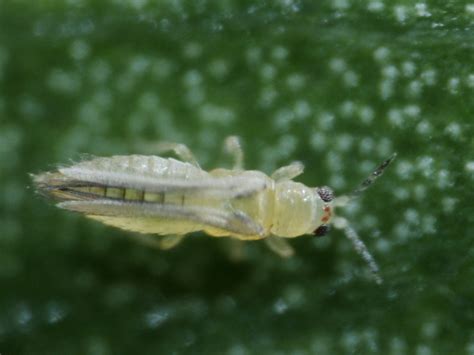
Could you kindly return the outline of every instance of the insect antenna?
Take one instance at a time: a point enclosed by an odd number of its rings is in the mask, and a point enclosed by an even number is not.
[[[382,284],[383,280],[379,274],[379,268],[375,260],[368,250],[365,244],[360,238],[355,230],[351,227],[346,219],[342,217],[334,217],[334,226],[339,229],[343,229],[346,236],[351,242],[353,246],[356,251],[367,263],[375,281],[378,284]]]
[[[395,152],[391,157],[382,162],[354,191],[350,194],[351,199],[353,199],[358,197],[368,188],[375,182],[375,180],[381,176],[385,170],[391,163],[396,157],[397,155]]]
[[[371,186],[375,181],[377,179],[381,176],[385,170],[392,162],[396,158],[397,154],[395,152],[391,157],[382,162],[365,180],[363,180],[361,184],[350,194],[337,197],[334,201],[334,206],[339,207],[347,205],[350,201],[357,198],[361,196],[363,192]]]
[[[357,253],[366,261],[377,284],[381,284],[383,281],[379,274],[379,267],[364,243],[359,237],[357,233],[349,224],[349,222],[344,218],[338,216],[334,218],[333,223],[336,228],[344,230],[345,235],[351,242]],[[395,152],[391,157],[382,162],[352,193],[338,197],[334,201],[334,207],[346,206],[351,201],[361,196],[363,192],[373,184],[377,178],[379,178],[395,158],[397,154]]]

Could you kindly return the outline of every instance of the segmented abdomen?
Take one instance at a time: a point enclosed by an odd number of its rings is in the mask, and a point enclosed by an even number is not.
[[[171,196],[164,191],[153,191],[153,185],[147,189],[147,185],[141,186],[138,182],[134,184],[129,181],[131,176],[138,178],[148,178],[148,185],[153,184],[153,180],[172,179],[178,181],[184,181],[192,179],[209,177],[208,173],[192,165],[171,158],[167,159],[155,156],[130,155],[132,156],[116,156],[108,158],[98,158],[88,161],[81,162],[70,167],[60,168],[57,172],[41,174],[35,177],[35,181],[42,192],[56,199],[61,200],[109,199],[138,202],[171,203],[184,204],[185,194],[175,194]]]

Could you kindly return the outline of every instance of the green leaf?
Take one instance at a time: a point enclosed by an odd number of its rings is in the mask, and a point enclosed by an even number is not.
[[[474,267],[474,99],[474,4],[451,1],[237,1],[72,0],[68,1],[6,1],[0,4],[0,301],[0,353],[5,354],[403,354],[474,353]],[[331,186],[338,195],[351,192],[379,163],[397,151],[398,157],[381,179],[357,201],[336,213],[349,219],[378,262],[384,282],[380,287],[371,280],[367,267],[340,230],[333,230],[325,240],[304,236],[291,241],[297,256],[285,261],[270,252],[261,241],[244,243],[241,262],[230,259],[231,241],[198,233],[187,238],[175,249],[163,253],[129,241],[135,236],[56,209],[35,195],[28,175],[81,159],[81,155],[153,154],[153,144],[161,140],[187,143],[205,169],[230,165],[221,146],[226,135],[237,134],[243,139],[246,168],[268,172],[297,159],[305,164],[305,174],[296,179],[310,186]]]

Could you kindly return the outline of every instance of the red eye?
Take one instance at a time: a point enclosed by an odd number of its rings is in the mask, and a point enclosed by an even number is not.
[[[334,194],[331,188],[330,188],[326,186],[322,186],[324,187],[316,188],[316,191],[320,197],[324,202],[331,202],[334,198]]]
[[[313,233],[316,237],[320,237],[324,236],[329,232],[330,228],[330,226],[325,224],[323,224],[319,226]]]

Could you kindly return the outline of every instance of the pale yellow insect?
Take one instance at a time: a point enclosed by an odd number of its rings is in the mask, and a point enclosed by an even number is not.
[[[394,159],[395,155],[381,164],[352,195],[335,198],[329,187],[311,188],[292,180],[303,172],[303,166],[299,161],[277,169],[270,177],[260,171],[246,171],[242,169],[243,153],[237,137],[228,137],[226,141],[226,148],[233,156],[235,161],[233,169],[216,169],[209,172],[202,170],[191,152],[185,145],[173,143],[160,143],[160,151],[173,151],[181,160],[156,156],[134,155],[92,159],[33,176],[34,181],[39,191],[59,201],[57,207],[82,213],[88,217],[119,228],[145,234],[136,237],[142,241],[167,249],[179,243],[186,234],[197,231],[203,231],[214,237],[230,237],[248,241],[263,239],[272,250],[284,257],[292,256],[293,250],[285,239],[307,234],[325,235],[330,223],[343,230],[358,251],[368,263],[377,281],[381,283],[377,265],[363,243],[344,218],[334,216],[334,207],[346,205],[352,198],[356,197],[372,183]],[[146,234],[161,234],[160,239]]]

